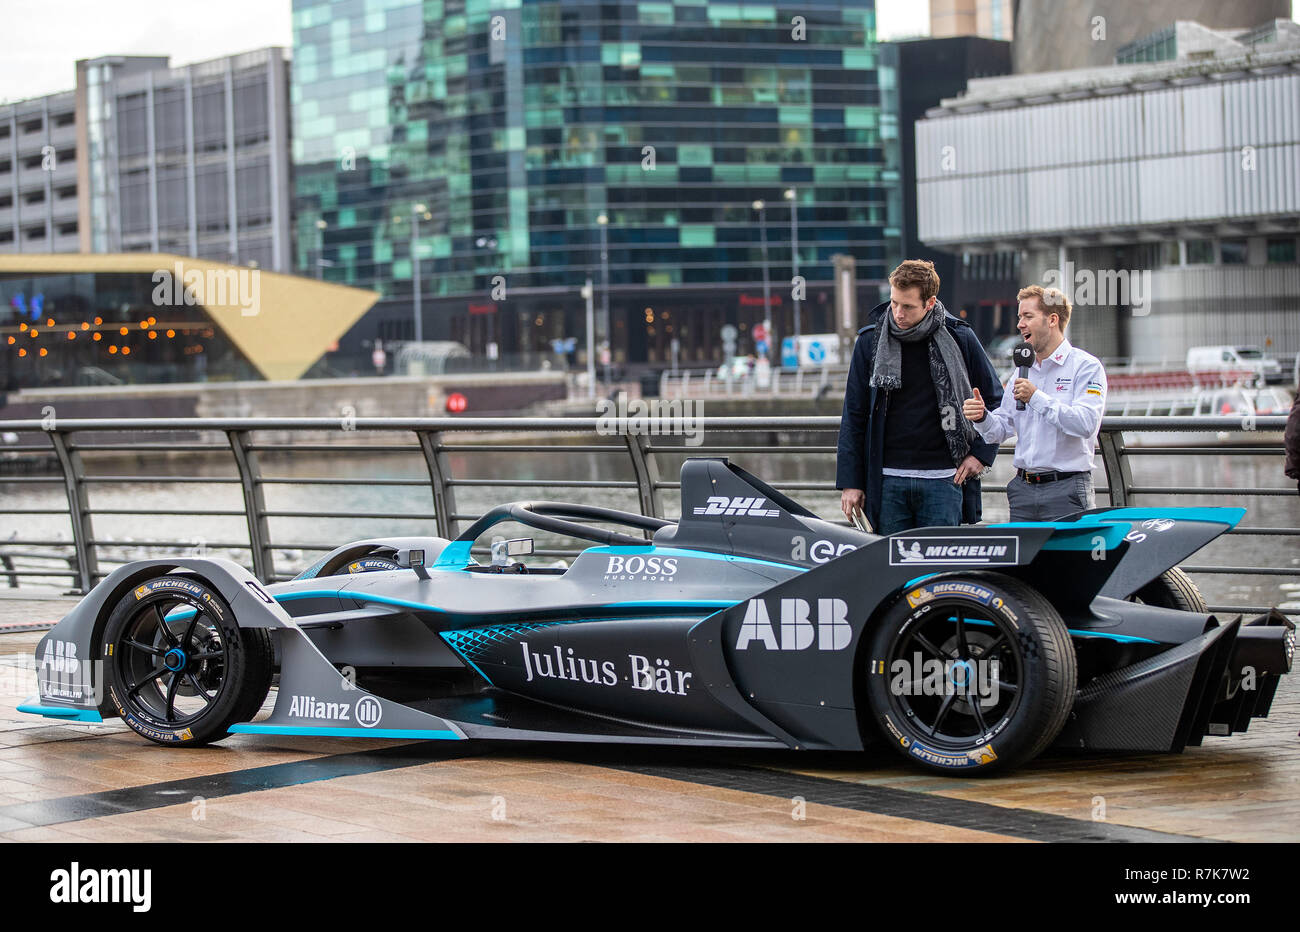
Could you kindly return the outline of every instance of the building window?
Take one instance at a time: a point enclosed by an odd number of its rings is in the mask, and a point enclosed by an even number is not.
[[[1222,264],[1245,264],[1247,260],[1247,244],[1245,240],[1225,240],[1220,243],[1220,255]]]
[[[1267,262],[1271,264],[1277,263],[1294,264],[1297,260],[1296,240],[1292,238],[1285,238],[1281,239],[1268,239],[1267,244]]]
[[[1186,245],[1186,251],[1187,265],[1214,264],[1214,244],[1212,240],[1187,240]]]

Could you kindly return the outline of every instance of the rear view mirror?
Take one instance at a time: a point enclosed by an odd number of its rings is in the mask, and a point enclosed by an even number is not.
[[[412,569],[420,579],[430,579],[426,566],[426,551],[422,549],[404,549],[398,551],[395,556],[395,561],[399,566]]]
[[[534,541],[530,538],[494,541],[491,548],[491,564],[499,566],[507,565],[510,557],[531,555],[534,551]]]

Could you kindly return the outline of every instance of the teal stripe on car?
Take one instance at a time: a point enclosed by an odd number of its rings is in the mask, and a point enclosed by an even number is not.
[[[1085,638],[1104,638],[1123,643],[1148,643],[1155,644],[1159,642],[1146,638],[1085,629],[1067,629],[1068,633],[1074,636]],[[979,619],[966,619],[965,623],[970,625],[994,627],[994,622]],[[948,618],[955,623],[956,618]]]
[[[229,734],[263,734],[286,735],[326,735],[342,737],[401,738],[418,738],[442,740],[464,740],[461,736],[450,730],[383,728],[357,728],[353,727],[280,725],[252,723],[230,725]]]
[[[656,556],[713,560],[738,563],[745,563],[807,572],[808,567],[793,563],[787,563],[737,555],[689,549],[656,547],[651,545],[641,546],[599,546],[590,548],[583,553],[623,555],[652,555]]]
[[[103,719],[98,711],[94,709],[83,709],[58,706],[47,706],[36,704],[25,703],[16,707],[19,712],[64,720],[77,721],[87,723],[102,723]]]
[[[1030,528],[1047,526],[1063,529],[1098,526],[1112,523],[1164,519],[1195,521],[1223,524],[1232,529],[1245,517],[1246,509],[1238,507],[1185,507],[1153,508],[1123,507],[1095,514],[1080,515],[1076,519],[1046,522],[1010,522],[988,525],[989,528]]]

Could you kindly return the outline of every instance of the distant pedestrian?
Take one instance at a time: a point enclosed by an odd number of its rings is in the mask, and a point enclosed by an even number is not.
[[[1014,373],[998,406],[987,408],[977,388],[962,409],[984,441],[996,444],[1018,435],[1014,456],[1016,475],[1007,486],[1011,521],[1048,521],[1095,507],[1092,474],[1095,448],[1105,404],[1107,381],[1100,361],[1069,343],[1064,334],[1073,308],[1060,290],[1033,285],[1019,291],[1018,328],[1021,335],[1032,347],[1036,358],[1025,379]],[[1017,410],[1017,402],[1024,402],[1024,410]]]
[[[1287,477],[1297,481],[1298,492],[1300,492],[1300,393],[1297,393],[1287,420],[1284,436],[1284,441],[1286,454],[1284,472]]]

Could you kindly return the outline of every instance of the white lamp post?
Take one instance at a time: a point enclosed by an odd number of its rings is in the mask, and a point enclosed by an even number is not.
[[[602,291],[602,317],[605,335],[605,361],[604,365],[606,389],[607,393],[611,391],[612,332],[609,309],[609,276],[607,242],[608,216],[602,212],[596,219],[600,230],[601,239]]]
[[[753,209],[759,213],[761,239],[764,305],[764,329],[768,343],[768,355],[771,355],[775,341],[775,336],[772,329],[770,306],[770,289],[767,240],[765,226],[765,201],[759,199],[752,202]]]
[[[797,201],[797,191],[793,187],[784,191],[784,196],[790,203],[792,255],[792,276],[796,279],[799,275]],[[795,346],[796,358],[798,357],[801,332],[801,304],[799,296],[799,285],[795,284],[792,292],[793,310],[793,331]]]

